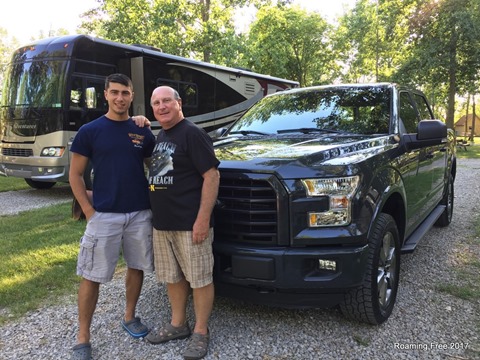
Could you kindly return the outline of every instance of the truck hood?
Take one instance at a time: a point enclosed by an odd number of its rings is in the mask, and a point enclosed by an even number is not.
[[[320,166],[346,166],[356,164],[379,154],[397,145],[391,135],[373,136],[336,136],[326,135],[315,137],[310,135],[302,136],[280,135],[282,136],[259,136],[231,137],[214,142],[216,156],[221,162],[221,168],[239,169],[257,171],[279,171],[283,168],[294,166],[299,172],[302,168],[306,171],[317,171]]]

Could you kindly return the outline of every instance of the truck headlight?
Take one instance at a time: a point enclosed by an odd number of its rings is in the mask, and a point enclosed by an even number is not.
[[[303,179],[302,182],[306,190],[309,197],[314,197],[327,196],[329,199],[329,209],[325,211],[308,213],[308,223],[310,227],[337,226],[344,226],[349,224],[351,220],[351,199],[358,187],[359,181],[359,176],[353,176],[349,177],[320,179]]]
[[[63,147],[45,147],[47,148],[43,148],[41,152],[41,156],[48,157],[60,157],[63,155],[65,148]]]

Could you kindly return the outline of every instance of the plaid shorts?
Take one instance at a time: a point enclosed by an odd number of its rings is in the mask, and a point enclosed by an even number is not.
[[[184,277],[190,284],[190,288],[200,288],[208,285],[213,282],[213,266],[214,262],[212,249],[213,235],[213,228],[210,228],[208,239],[198,244],[193,244],[192,237],[192,231],[169,231],[153,230],[153,243],[156,277],[158,282],[177,283]]]

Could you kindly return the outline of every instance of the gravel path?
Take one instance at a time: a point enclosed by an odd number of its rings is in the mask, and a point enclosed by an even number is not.
[[[372,326],[348,321],[335,309],[285,310],[240,303],[230,300],[217,298],[210,325],[212,337],[208,356],[204,359],[239,360],[383,359],[480,359],[479,324],[479,301],[466,301],[437,290],[438,285],[455,283],[459,279],[452,268],[459,265],[467,243],[474,238],[474,220],[478,215],[480,204],[480,160],[459,160],[456,184],[454,219],[449,228],[433,228],[413,254],[403,255],[400,285],[396,306],[389,320],[380,326]],[[68,359],[75,340],[77,328],[76,295],[66,298],[63,305],[44,308],[28,314],[20,320],[0,327],[0,359]],[[123,274],[118,274],[114,281],[102,287],[92,327],[93,359],[129,359],[179,359],[186,340],[181,340],[155,346],[129,337],[121,328],[120,319],[123,313],[124,297]],[[138,307],[138,314],[150,327],[169,319],[169,308],[164,286],[155,283],[154,277],[150,275],[145,278],[144,288]],[[478,257],[478,238],[472,248]],[[191,307],[188,314],[193,318]]]
[[[73,196],[70,187],[67,185],[56,185],[50,189],[41,189],[43,190],[32,189],[4,192],[0,192],[0,215],[13,215],[26,210],[33,209],[65,202],[72,201]]]

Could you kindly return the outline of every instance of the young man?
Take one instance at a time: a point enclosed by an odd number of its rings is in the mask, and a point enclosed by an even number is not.
[[[71,148],[72,154],[69,177],[72,190],[86,217],[87,223],[86,229],[81,241],[76,274],[82,276],[78,294],[78,309],[79,331],[77,337],[77,344],[73,349],[72,359],[91,359],[90,327],[98,298],[100,285],[112,280],[121,249],[127,265],[126,282],[126,307],[121,325],[132,336],[136,338],[144,337],[148,333],[148,329],[135,314],[136,305],[142,288],[144,272],[153,272],[152,223],[147,181],[144,170],[144,161],[150,157],[156,140],[148,127],[137,127],[130,117],[128,112],[134,96],[131,79],[122,74],[112,74],[106,78],[104,94],[109,106],[108,112],[103,116],[81,127],[74,140]],[[94,174],[93,187],[93,204],[88,196],[83,178],[88,161],[92,161]]]
[[[155,89],[152,94],[151,103],[155,117],[162,127],[158,135],[152,158],[149,175],[150,202],[152,207],[154,232],[153,236],[156,278],[160,282],[166,282],[172,313],[171,321],[145,337],[149,342],[156,344],[191,336],[183,355],[185,359],[201,359],[207,354],[209,339],[208,322],[213,306],[214,299],[212,242],[213,238],[213,222],[212,211],[217,198],[219,183],[218,161],[214,153],[212,140],[204,130],[184,118],[182,110],[182,103],[178,93],[170,87],[162,86]],[[193,302],[196,321],[192,335],[186,316],[186,307],[190,288],[193,288]]]

